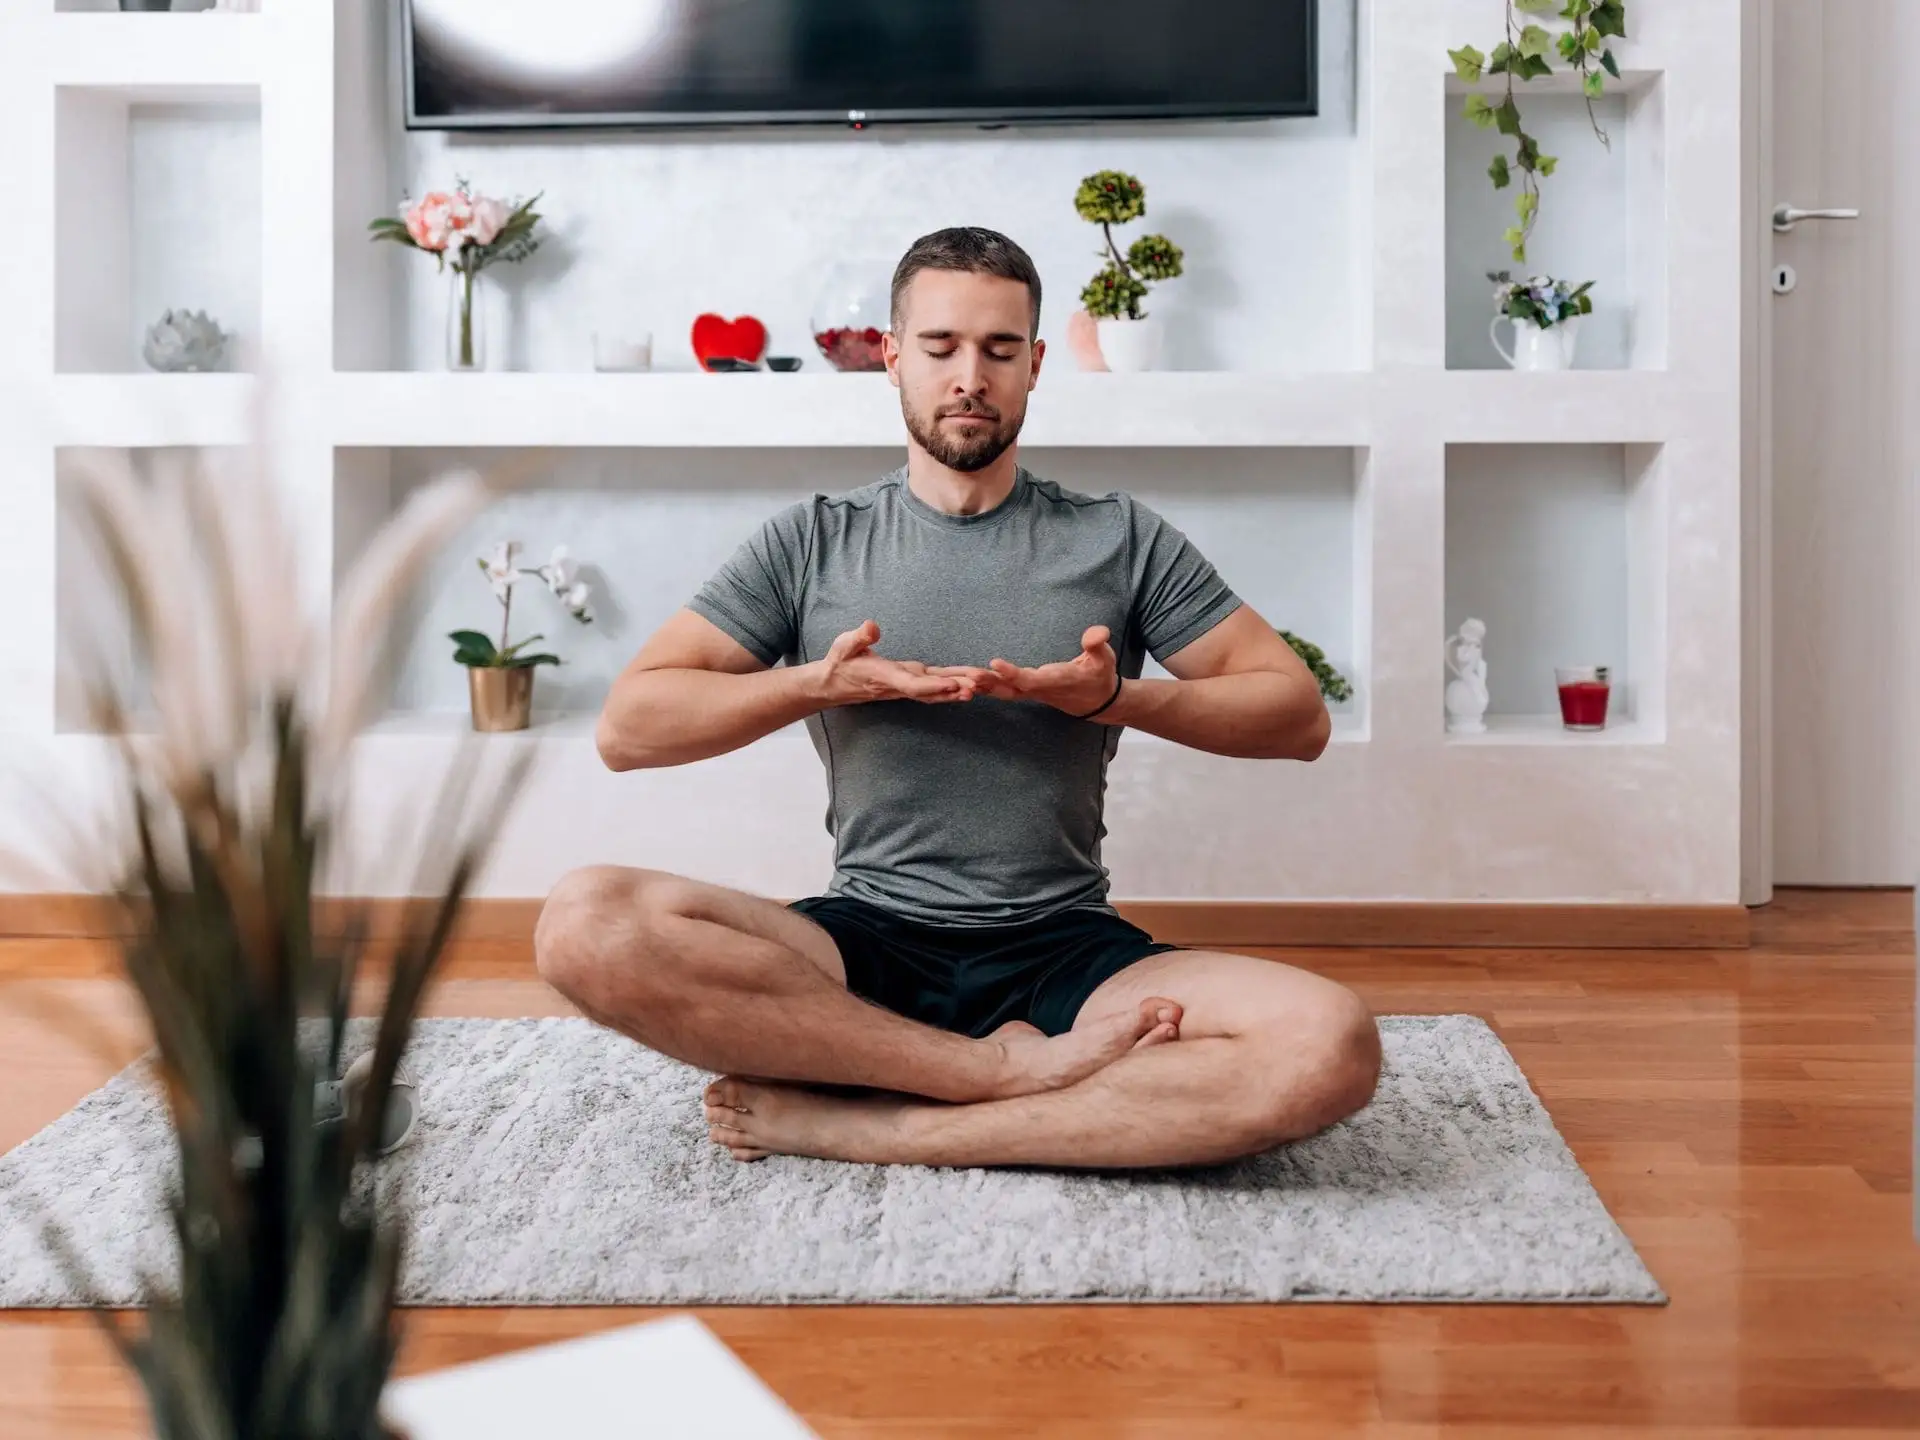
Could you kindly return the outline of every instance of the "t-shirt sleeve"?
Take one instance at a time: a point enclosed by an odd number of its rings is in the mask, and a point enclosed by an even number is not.
[[[1131,506],[1133,569],[1133,622],[1144,646],[1154,659],[1161,662],[1210,630],[1241,606],[1242,601],[1186,535],[1145,504],[1134,499]]]
[[[762,524],[697,591],[687,606],[733,637],[764,664],[771,667],[783,657],[797,652],[799,629],[798,601],[808,560],[811,507],[803,501],[781,511]]]

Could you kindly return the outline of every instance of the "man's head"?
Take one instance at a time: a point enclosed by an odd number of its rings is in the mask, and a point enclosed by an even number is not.
[[[920,237],[899,261],[892,283],[891,329],[884,346],[887,369],[901,392],[903,415],[911,437],[939,463],[961,472],[981,471],[998,459],[1017,439],[1045,349],[1037,335],[1042,286],[1032,260],[1020,246],[997,232],[977,227],[955,227]]]

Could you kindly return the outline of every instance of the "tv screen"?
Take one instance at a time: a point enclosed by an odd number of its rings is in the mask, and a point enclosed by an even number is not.
[[[414,129],[929,122],[995,123],[1100,119],[1312,115],[1316,108],[1315,0],[757,0],[407,0],[402,13],[407,125]]]

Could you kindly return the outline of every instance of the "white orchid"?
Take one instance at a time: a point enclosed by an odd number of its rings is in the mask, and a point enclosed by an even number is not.
[[[577,565],[570,557],[568,547],[562,543],[554,547],[549,562],[540,568],[539,573],[555,597],[563,600],[576,579]]]
[[[498,641],[480,631],[466,630],[451,632],[448,637],[456,642],[455,661],[473,667],[522,666],[539,663],[561,664],[557,656],[521,654],[523,647],[544,637],[536,634],[510,646],[509,637],[514,586],[524,579],[538,579],[575,619],[588,624],[593,617],[589,604],[590,586],[576,578],[578,568],[564,544],[555,546],[546,565],[526,568],[517,564],[521,548],[519,541],[505,540],[496,543],[491,558],[481,557],[477,562],[503,609]]]
[[[517,565],[519,541],[500,541],[496,546],[491,559],[481,558],[479,562],[497,599],[503,604],[509,604],[511,588],[522,578],[523,573]]]

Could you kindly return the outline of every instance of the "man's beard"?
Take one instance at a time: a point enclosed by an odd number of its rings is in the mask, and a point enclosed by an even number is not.
[[[903,403],[903,415],[911,437],[937,461],[948,468],[963,473],[974,473],[989,466],[1016,442],[1024,421],[1024,410],[1010,419],[980,402],[961,402],[938,407],[930,424]],[[944,431],[939,423],[943,417],[958,414],[979,414],[994,422],[986,429],[971,428],[960,434]]]

